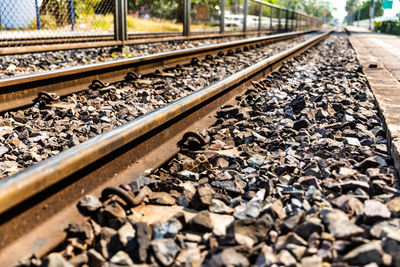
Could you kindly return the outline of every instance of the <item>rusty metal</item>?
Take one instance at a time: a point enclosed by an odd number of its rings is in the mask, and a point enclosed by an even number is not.
[[[190,138],[194,138],[198,141],[200,148],[208,143],[209,143],[210,139],[209,137],[206,138],[202,136],[202,135],[197,132],[196,132],[189,131],[185,133],[182,138],[178,143],[178,146],[182,147],[184,143]]]
[[[36,44],[39,48],[42,45],[57,44],[61,44],[72,45],[75,43],[82,43],[99,42],[97,46],[102,46],[101,42],[110,41],[114,40],[114,34],[103,34],[101,35],[92,35],[84,36],[80,35],[74,36],[59,36],[33,37],[7,38],[0,38],[0,47],[21,46],[33,46],[34,49]],[[182,37],[182,32],[156,32],[154,33],[128,33],[128,40],[142,40],[144,43],[152,39],[156,39],[171,37]],[[219,35],[217,31],[208,31],[206,32],[202,31],[198,32],[194,31],[193,30],[191,38],[201,38],[224,37],[224,35]],[[230,33],[239,36],[245,34],[241,32],[236,32],[234,33]]]
[[[240,47],[257,44],[263,44],[293,38],[311,31],[306,31],[272,35],[270,36],[252,38],[219,44],[162,53],[138,57],[80,66],[34,74],[22,75],[0,80],[0,112],[21,107],[32,104],[32,100],[42,91],[56,93],[61,96],[85,90],[90,86],[93,80],[100,79],[105,82],[115,82],[123,79],[127,72],[133,71],[143,73],[152,72],[155,68],[172,66],[176,64],[184,64],[189,62],[193,57],[197,57],[209,54],[216,54],[219,52]]]
[[[233,102],[236,95],[245,89],[253,79],[259,79],[277,68],[284,60],[293,57],[324,39],[331,32],[327,32],[253,65],[215,84],[194,93],[166,106],[72,148],[6,179],[0,181],[0,232],[2,236],[0,243],[0,266],[14,265],[23,257],[35,252],[39,257],[58,246],[65,236],[63,230],[71,220],[79,222],[85,220],[76,209],[76,204],[83,195],[89,193],[99,196],[102,188],[130,182],[148,169],[160,166],[179,151],[177,143],[187,131],[196,131],[214,123],[215,110],[222,105]]]
[[[119,197],[125,202],[129,209],[130,208],[134,207],[138,205],[143,201],[146,196],[144,190],[140,190],[136,196],[134,196],[132,192],[129,192],[122,188],[118,187],[106,187],[102,192],[100,197],[104,200],[108,199],[110,196],[115,195]]]

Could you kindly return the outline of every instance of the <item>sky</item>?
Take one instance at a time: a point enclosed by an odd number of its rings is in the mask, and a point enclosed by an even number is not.
[[[336,18],[339,18],[339,21],[342,21],[346,15],[345,7],[346,1],[347,0],[330,0],[331,3],[332,1],[333,6],[337,8],[337,10],[333,12],[333,16]]]

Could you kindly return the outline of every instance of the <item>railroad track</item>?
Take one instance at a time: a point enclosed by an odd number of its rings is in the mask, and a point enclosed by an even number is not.
[[[123,43],[113,40],[114,36],[107,34],[102,35],[80,36],[70,37],[66,36],[60,37],[36,38],[32,37],[22,38],[6,38],[0,39],[0,55],[20,54],[40,52],[54,51],[78,49],[119,46]],[[128,34],[128,40],[124,42],[124,45],[132,45],[154,43],[161,42],[178,41],[201,40],[206,39],[247,36],[272,34],[272,30],[265,30],[263,31],[255,31],[223,33],[211,32],[193,32],[191,36],[184,36],[180,33],[172,32],[164,32],[140,34]]]
[[[57,247],[65,237],[64,230],[71,219],[78,222],[85,220],[76,209],[76,204],[83,195],[88,194],[99,196],[103,188],[115,186],[119,184],[127,184],[144,173],[148,173],[160,166],[177,153],[180,148],[176,145],[185,133],[192,132],[210,125],[214,122],[213,115],[220,106],[230,104],[252,81],[257,80],[276,69],[285,61],[298,55],[326,38],[331,32],[325,32],[261,61],[235,74],[201,90],[197,91],[170,104],[52,157],[35,166],[0,181],[0,232],[2,236],[0,243],[0,266],[16,265],[19,259],[34,253],[40,257]],[[117,62],[105,63],[36,75],[32,75],[0,81],[1,103],[11,103],[1,105],[2,111],[29,105],[38,92],[45,90],[63,95],[87,89],[94,79],[101,79],[105,82],[115,81],[124,76],[127,71],[146,73],[160,66],[165,67],[191,61],[194,56],[198,58],[242,47],[290,38],[302,33],[291,33],[236,42],[142,57],[135,59],[122,60]]]
[[[127,72],[139,72],[145,74],[150,72],[159,67],[167,67],[190,62],[193,57],[199,57],[207,55],[216,55],[220,52],[224,53],[228,51],[249,46],[263,45],[296,37],[313,32],[311,31],[305,31],[280,34],[269,36],[252,38],[230,42],[176,51],[166,52],[152,55],[82,66],[59,70],[19,76],[0,80],[0,112],[21,107],[26,105],[30,105],[37,96],[39,92],[44,91],[51,93],[56,93],[61,96],[85,90],[91,85],[92,81],[99,79],[106,83],[111,83],[116,81],[123,80]]]

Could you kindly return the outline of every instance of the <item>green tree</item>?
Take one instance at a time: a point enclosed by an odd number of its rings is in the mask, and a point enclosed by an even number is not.
[[[369,19],[370,17],[370,12],[371,0],[365,1],[358,7],[357,8],[357,4],[356,0],[347,0],[346,5],[346,10],[348,13],[346,20],[349,21],[352,14],[353,14],[352,20],[357,20],[358,18],[358,10],[360,10],[360,20]],[[383,15],[382,2],[381,0],[375,0],[375,7],[373,17],[378,17]]]
[[[330,1],[324,0],[320,1],[316,0],[278,0],[277,3],[278,5],[289,8],[298,10],[302,10],[306,11],[307,14],[318,17],[323,17],[323,14],[326,13],[329,20],[333,18],[332,13],[335,9]]]
[[[357,3],[358,0],[347,0],[346,3],[345,7],[345,11],[349,13],[347,14],[350,14],[356,9]]]
[[[44,0],[40,7],[40,11],[42,15],[47,15],[51,16],[55,18],[58,25],[63,25],[66,23],[71,23],[70,2],[65,0]],[[74,14],[76,18],[80,18],[86,15],[93,15],[98,7],[103,3],[107,1],[97,0],[73,0],[74,10]],[[110,7],[105,13],[109,13],[113,11],[113,6]]]

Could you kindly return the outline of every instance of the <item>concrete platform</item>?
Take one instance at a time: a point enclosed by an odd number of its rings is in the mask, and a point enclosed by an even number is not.
[[[357,54],[358,59],[363,67],[363,71],[367,78],[374,94],[383,120],[387,130],[387,137],[389,146],[397,168],[400,171],[400,37],[392,35],[374,33],[364,29],[353,27],[345,27],[350,34],[349,38],[350,42]]]

